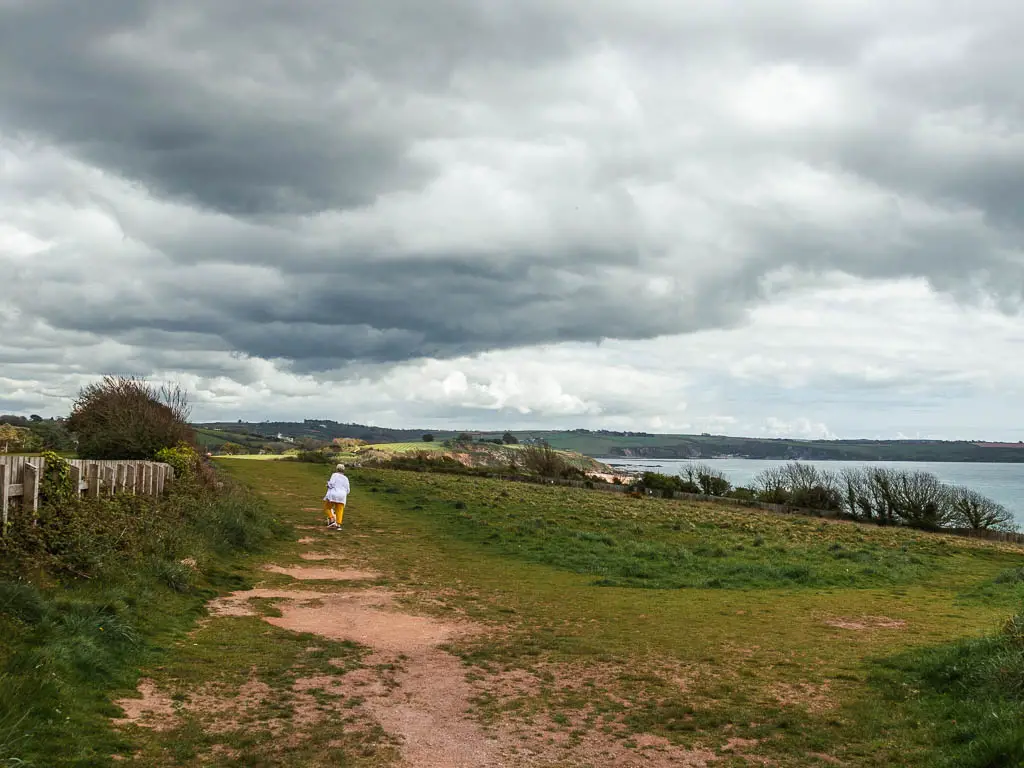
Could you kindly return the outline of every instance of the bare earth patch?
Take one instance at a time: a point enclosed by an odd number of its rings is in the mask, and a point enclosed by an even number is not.
[[[343,569],[320,567],[283,567],[275,565],[264,566],[263,570],[279,574],[287,575],[298,580],[334,580],[338,581],[371,580],[382,578],[380,573],[351,569]]]
[[[822,712],[834,708],[835,704],[830,694],[830,686],[828,682],[819,684],[809,683],[780,683],[772,684],[770,690],[780,705],[785,706],[799,706],[813,713]]]
[[[862,616],[860,617],[834,617],[824,621],[826,625],[837,628],[858,631],[865,631],[875,629],[904,629],[907,621],[881,616]]]
[[[122,726],[132,724],[160,731],[172,729],[176,724],[176,713],[173,702],[166,694],[158,690],[154,682],[149,679],[141,679],[138,685],[139,698],[126,698],[118,700],[114,703],[126,713],[124,718],[114,720],[115,726]]]
[[[532,670],[512,669],[479,677],[473,683],[477,694],[500,699],[508,709],[498,730],[511,734],[516,758],[509,765],[610,766],[646,766],[650,768],[667,768],[674,766],[701,768],[719,759],[715,752],[699,744],[689,748],[679,746],[660,736],[633,732],[622,723],[619,715],[606,712],[600,714],[590,709],[601,697],[620,705],[625,712],[634,707],[636,703],[614,693],[620,678],[630,670],[615,664],[560,664],[540,662]],[[557,724],[547,712],[535,713],[527,706],[520,710],[513,705],[568,693],[575,699],[588,699],[591,703],[571,713],[561,712],[562,722]],[[666,664],[667,679],[674,685],[684,672]],[[735,740],[735,749],[744,740]],[[748,757],[758,763],[760,758]]]
[[[341,560],[341,558],[334,554],[306,552],[299,555],[300,558],[307,561],[318,561],[335,560],[333,561]]]
[[[835,757],[824,753],[818,753],[812,752],[807,755],[832,765],[843,765],[842,761]]]
[[[404,765],[419,768],[480,768],[545,764],[663,768],[674,766],[700,768],[717,759],[708,749],[682,749],[657,736],[637,735],[630,747],[610,735],[580,726],[584,731],[569,739],[568,732],[552,723],[538,731],[538,724],[504,722],[485,728],[468,716],[468,710],[481,689],[468,682],[463,662],[438,646],[479,634],[483,628],[465,621],[447,621],[400,611],[393,592],[377,588],[359,590],[330,593],[292,590],[257,589],[230,595],[211,602],[210,611],[219,616],[257,615],[251,598],[278,599],[280,616],[262,616],[264,621],[290,631],[315,634],[333,640],[357,642],[372,649],[362,668],[337,675],[321,675],[297,679],[291,692],[295,698],[293,724],[301,729],[311,727],[322,717],[315,705],[314,691],[358,699],[352,713],[381,727],[399,742]],[[538,682],[532,674],[523,672],[499,677],[505,694],[526,690],[536,691]],[[571,670],[559,670],[559,677],[567,681],[576,678]]]
[[[239,688],[237,694],[231,695],[214,687],[210,687],[189,695],[184,707],[187,711],[206,716],[206,723],[204,727],[209,733],[225,733],[245,727],[247,715],[273,697],[273,691],[269,686],[253,676]],[[271,721],[264,724],[273,732],[283,728],[283,722]]]
[[[381,685],[347,675],[353,692],[366,697],[362,707],[387,731],[400,737],[407,764],[425,768],[465,768],[502,765],[500,743],[464,716],[471,693],[460,660],[436,647],[476,631],[476,627],[393,611],[394,595],[382,590],[371,589],[357,592],[332,593],[301,593],[278,590],[257,590],[235,594],[214,602],[210,609],[221,615],[243,615],[250,597],[279,597],[294,598],[280,605],[281,617],[263,617],[269,623],[287,630],[316,634],[330,639],[354,641],[369,646],[390,665],[397,666],[394,686]],[[340,693],[350,686],[315,678],[296,685],[300,694],[312,687],[331,686],[332,691]]]

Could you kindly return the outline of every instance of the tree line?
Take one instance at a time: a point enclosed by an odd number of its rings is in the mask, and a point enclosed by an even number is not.
[[[849,468],[834,472],[803,463],[795,462],[763,470],[749,487],[734,489],[722,472],[702,463],[688,464],[678,476],[644,473],[637,487],[668,496],[676,492],[728,497],[837,513],[852,519],[884,525],[903,525],[926,530],[957,529],[1013,531],[1017,529],[1012,512],[1002,505],[972,489],[944,483],[934,474],[921,471],[872,466]]]

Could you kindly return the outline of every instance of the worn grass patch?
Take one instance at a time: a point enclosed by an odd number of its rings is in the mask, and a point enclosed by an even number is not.
[[[125,733],[131,740],[134,764],[143,766],[192,765],[242,766],[379,765],[394,757],[394,749],[380,729],[351,713],[358,700],[334,693],[316,681],[335,678],[359,667],[365,652],[358,645],[277,629],[252,616],[209,620],[169,655],[168,663],[152,670],[150,677],[155,688],[171,706],[172,713],[144,719],[126,727]]]

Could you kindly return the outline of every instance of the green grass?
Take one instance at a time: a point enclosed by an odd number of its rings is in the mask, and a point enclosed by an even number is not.
[[[573,744],[596,732],[641,753],[645,734],[717,753],[719,766],[744,766],[762,758],[784,766],[823,766],[822,754],[850,766],[941,766],[971,768],[1019,765],[1020,682],[1024,677],[1019,632],[995,633],[1024,600],[1021,548],[893,528],[886,529],[693,503],[447,475],[354,468],[344,534],[329,539],[346,561],[380,571],[407,610],[475,621],[490,631],[449,645],[482,687],[471,712],[482,723],[519,722]],[[294,538],[274,539],[272,518],[288,524],[320,525],[319,501],[329,467],[291,462],[228,461],[218,463],[228,475],[259,489],[263,502],[241,494],[210,513],[182,498],[158,520],[113,514],[109,524],[70,517],[59,530],[71,551],[28,558],[30,586],[11,578],[0,593],[0,637],[16,639],[0,646],[0,761],[28,757],[37,766],[109,765],[111,755],[135,756],[135,765],[347,765],[371,768],[394,764],[398,752],[384,733],[353,720],[359,698],[311,690],[314,704],[337,720],[335,729],[304,728],[293,719],[296,680],[366,664],[366,648],[281,630],[255,617],[220,618],[198,624],[206,598],[251,584],[286,585],[288,577],[255,570],[267,556],[280,565],[300,562]],[[111,728],[115,697],[132,695],[140,672],[175,702],[170,729]],[[487,680],[514,669],[535,684],[512,692],[486,687]],[[246,708],[234,704],[246,686],[257,683],[273,693]],[[748,760],[724,749],[733,738],[749,739]],[[216,713],[188,706],[197,693],[215,702]],[[198,573],[177,566],[188,555],[200,559]],[[340,586],[311,582],[303,589],[338,590]],[[273,601],[260,601],[259,610],[275,616]]]
[[[997,634],[903,654],[883,661],[872,677],[872,683],[887,698],[899,706],[894,707],[904,728],[920,731],[923,737],[940,746],[934,765],[952,768],[987,768],[1024,765],[1024,645],[1021,634],[1022,620],[1019,616],[1010,629]]]
[[[167,647],[179,641],[202,614],[204,603],[218,591],[248,585],[248,554],[266,549],[287,532],[287,527],[274,521],[265,503],[242,490],[230,488],[220,494],[182,482],[166,498],[158,501],[133,497],[80,501],[58,510],[43,509],[37,527],[18,513],[0,547],[0,636],[5,640],[0,648],[0,764],[48,766],[108,766],[112,754],[127,747],[126,740],[111,725],[110,718],[119,714],[110,701],[114,691],[134,689],[139,667],[160,658]]]
[[[750,752],[788,766],[823,765],[818,752],[852,765],[934,766],[952,748],[946,734],[878,680],[911,684],[916,673],[893,659],[934,660],[959,643],[972,643],[996,629],[1019,604],[1022,590],[1009,574],[1023,562],[1020,548],[898,529],[878,528],[657,499],[634,499],[598,492],[503,483],[484,479],[379,470],[353,470],[345,547],[360,562],[383,571],[406,592],[409,608],[465,616],[496,629],[497,633],[451,646],[481,679],[506,669],[522,669],[539,680],[537,692],[511,697],[481,695],[473,710],[482,721],[548,717],[556,728],[606,729],[624,740],[644,733],[660,735],[679,745],[721,747],[732,737],[758,740]],[[259,483],[279,514],[316,519],[316,512],[296,512],[321,491],[323,468],[283,463],[269,471],[240,462],[229,465],[236,477]],[[880,616],[903,625],[842,629],[833,623]],[[745,763],[722,752],[722,765]],[[549,671],[561,667],[571,672],[564,680]]]
[[[494,552],[597,577],[593,583],[598,586],[748,588],[874,587],[907,584],[934,579],[962,568],[978,550],[961,550],[946,538],[905,535],[800,517],[778,518],[741,511],[673,502],[654,502],[615,495],[546,487],[508,486],[494,480],[471,485],[441,481],[437,476],[422,480],[423,489],[413,493],[412,502],[447,535],[469,541]],[[386,492],[386,481],[379,481],[369,492]]]

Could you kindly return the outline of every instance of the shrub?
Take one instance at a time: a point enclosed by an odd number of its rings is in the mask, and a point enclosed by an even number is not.
[[[754,501],[757,499],[757,495],[753,488],[739,487],[732,490],[727,496],[744,501]]]
[[[179,387],[155,387],[138,378],[105,376],[101,381],[83,388],[75,402],[67,426],[78,437],[78,454],[84,459],[133,459],[152,460],[161,449],[173,447],[181,443],[194,444],[194,433],[188,423],[190,411],[184,391]]]
[[[522,465],[527,471],[542,477],[551,478],[564,477],[580,473],[562,455],[547,443],[527,445],[519,451],[518,458]]]
[[[290,460],[306,463],[328,465],[336,463],[334,457],[327,453],[322,451],[315,451],[303,450],[291,457]]]
[[[47,505],[63,507],[77,497],[77,490],[74,486],[71,474],[71,465],[64,458],[53,452],[47,451],[42,454],[45,464],[40,484],[40,501],[43,505]]]
[[[332,442],[333,447],[339,451],[345,451],[357,449],[367,445],[367,441],[357,438],[343,438],[335,438]]]
[[[688,488],[697,487],[697,493],[709,496],[725,496],[731,489],[731,484],[722,472],[704,463],[688,463],[680,472],[682,483]]]
[[[637,485],[641,489],[649,490],[666,498],[671,498],[675,492],[702,494],[702,488],[695,482],[676,476],[653,472],[645,472],[641,477]]]
[[[434,435],[429,433],[422,435],[422,441],[426,443],[430,443],[434,442]]]
[[[175,479],[193,479],[198,476],[200,460],[199,455],[194,447],[186,443],[180,443],[176,446],[162,449],[156,453],[155,460],[171,465],[175,472]]]

